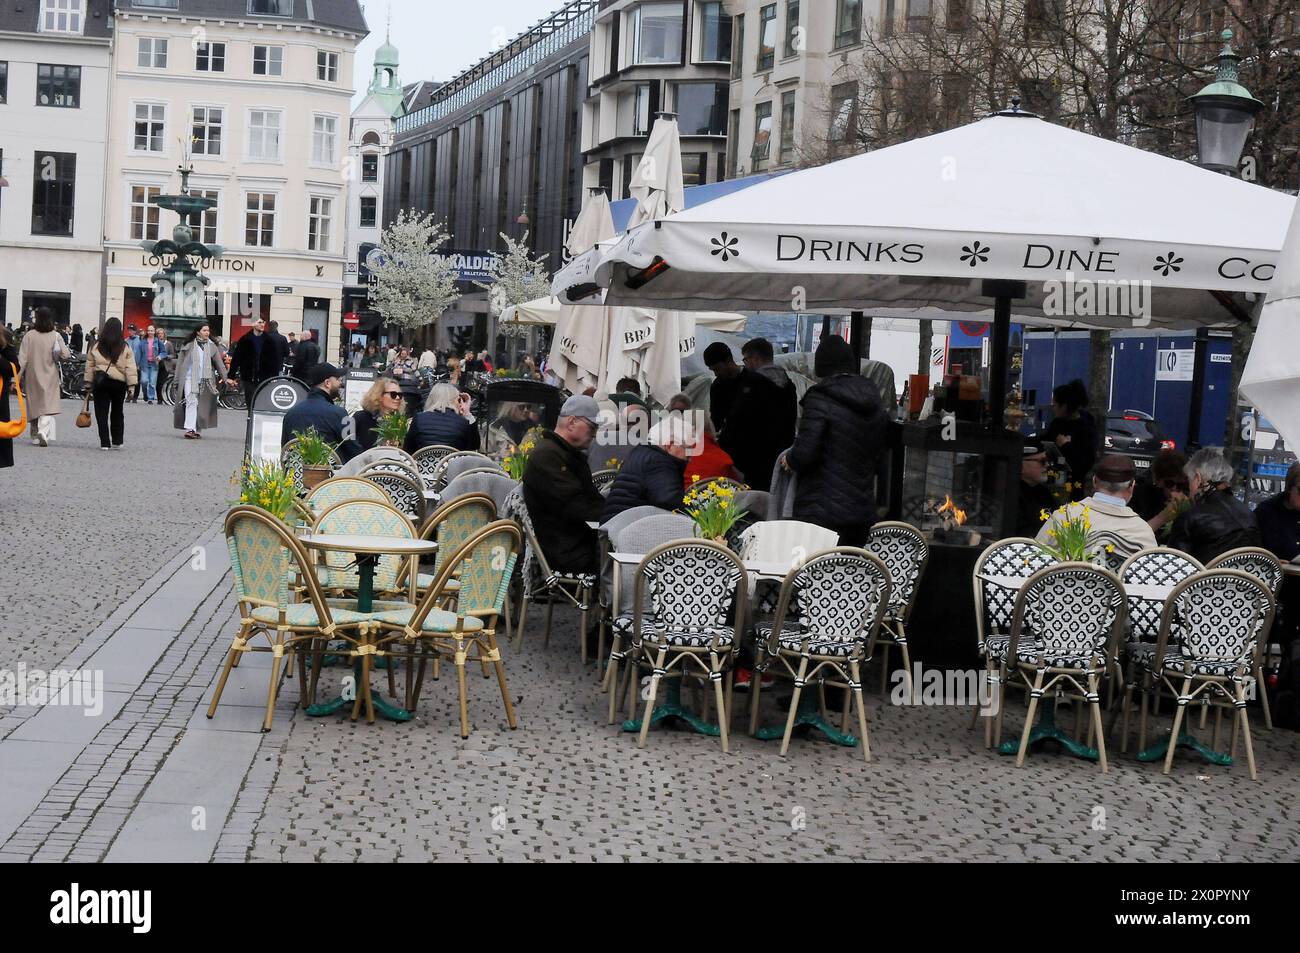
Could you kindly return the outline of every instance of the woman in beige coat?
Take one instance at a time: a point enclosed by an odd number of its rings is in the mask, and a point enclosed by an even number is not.
[[[23,336],[19,352],[19,364],[22,370],[22,387],[27,405],[32,443],[44,447],[56,437],[55,417],[60,413],[61,403],[59,361],[71,359],[71,352],[54,326],[51,314],[47,307],[36,308],[34,328]]]
[[[138,369],[131,349],[124,339],[121,321],[111,317],[103,326],[96,344],[88,351],[85,369],[86,390],[93,396],[96,420],[102,450],[115,449],[120,449],[124,439],[124,424],[123,405],[128,389],[138,385]],[[94,378],[102,373],[102,379],[96,387]]]

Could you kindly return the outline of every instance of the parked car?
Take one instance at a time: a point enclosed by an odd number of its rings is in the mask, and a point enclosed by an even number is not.
[[[1149,471],[1155,457],[1162,450],[1175,449],[1175,441],[1166,438],[1158,424],[1150,414],[1135,410],[1110,411],[1107,417],[1104,444],[1105,451],[1125,455],[1133,459],[1135,468],[1142,472]]]

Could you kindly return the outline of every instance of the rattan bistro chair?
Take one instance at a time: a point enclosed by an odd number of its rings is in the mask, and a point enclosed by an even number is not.
[[[312,701],[306,678],[306,655],[312,655],[317,669],[326,639],[347,642],[347,655],[356,656],[363,644],[371,616],[328,604],[313,574],[309,556],[287,527],[260,507],[236,506],[228,512],[224,524],[241,624],[230,648],[206,714],[213,718],[232,668],[244,652],[269,652],[273,655],[263,731],[270,731],[277,694],[284,672],[281,667],[286,653],[297,653],[303,706]],[[288,581],[295,570],[301,578],[306,602],[292,602]],[[370,714],[372,708],[367,684],[357,697],[358,706],[363,696]],[[268,645],[249,645],[256,638],[265,638]]]
[[[888,684],[890,647],[895,645],[900,649],[909,697],[915,697],[906,627],[915,603],[921,577],[928,561],[928,545],[922,533],[909,523],[897,521],[878,522],[871,528],[864,549],[881,559],[889,570],[891,583],[889,604],[882,619],[878,641],[881,652],[881,694],[885,694]]]
[[[401,473],[383,469],[369,469],[363,473],[362,477],[376,484],[387,494],[392,504],[417,526],[424,522],[427,508],[422,485],[419,481]]]
[[[433,584],[417,605],[375,613],[374,620],[386,632],[376,640],[379,655],[386,655],[399,641],[407,647],[408,665],[419,642],[420,670],[413,689],[408,687],[408,711],[418,702],[425,660],[430,653],[437,657],[450,657],[457,669],[461,738],[468,738],[470,729],[465,669],[470,645],[476,646],[478,657],[494,665],[510,729],[517,728],[517,719],[509,695],[504,668],[495,635],[496,623],[503,610],[508,586],[521,546],[521,535],[515,523],[501,519],[479,529],[444,561]],[[459,583],[454,614],[437,607],[446,599],[445,584],[458,574]]]
[[[493,472],[482,472],[485,467],[478,470],[461,474],[448,482],[441,492],[440,503],[444,504],[461,496],[469,494],[487,494],[494,502],[497,513],[504,513],[506,501],[518,483],[500,470]]]
[[[1133,693],[1141,676],[1139,666],[1153,656],[1159,635],[1162,607],[1159,603],[1129,595],[1128,600],[1128,616],[1129,636],[1125,650],[1127,668],[1119,715],[1121,722],[1121,752],[1127,752]],[[1124,561],[1118,574],[1126,587],[1148,585],[1173,586],[1204,568],[1198,560],[1180,551],[1164,546],[1137,552]]]
[[[998,691],[996,741],[1000,743],[1004,706],[1004,687],[1012,677],[1028,689],[1030,701],[1017,755],[1017,766],[1023,765],[1039,704],[1055,704],[1052,695],[1063,690],[1088,704],[1092,718],[1090,735],[1096,738],[1102,773],[1108,772],[1098,688],[1112,657],[1126,617],[1126,600],[1122,583],[1112,571],[1090,563],[1060,562],[1034,573],[1015,596],[1009,640],[988,645],[989,658],[1000,666],[996,682]]]
[[[1261,580],[1269,590],[1276,606],[1284,578],[1284,571],[1280,562],[1273,553],[1258,547],[1241,547],[1224,553],[1212,560],[1205,568],[1216,568],[1233,569],[1245,572]],[[1269,701],[1263,674],[1263,658],[1267,649],[1272,616],[1269,625],[1259,634],[1257,654],[1252,673],[1255,679],[1255,688],[1261,702],[1266,728],[1271,731],[1273,726]]]
[[[417,535],[414,527],[406,516],[386,501],[351,499],[335,503],[317,515],[313,531],[320,534],[371,536],[385,536],[413,540]],[[353,567],[354,557],[348,553],[328,551],[320,554],[322,562],[317,565],[316,577],[320,585],[332,595],[350,595],[356,592],[360,579],[358,571]],[[374,572],[374,592],[389,595],[402,595],[404,588],[409,590],[406,567],[410,560],[396,555],[387,554],[378,557]]]
[[[441,459],[449,454],[457,452],[456,448],[445,445],[429,445],[418,450],[412,455],[416,463],[425,489],[429,491],[436,491],[437,465]]]
[[[660,683],[666,677],[682,679],[688,674],[706,677],[714,686],[722,751],[729,752],[730,688],[724,694],[723,679],[730,667],[735,640],[732,612],[736,620],[744,620],[748,588],[745,567],[735,552],[705,539],[665,543],[643,557],[636,572],[631,640],[634,654],[653,666],[637,743],[644,748]]]
[[[864,760],[870,761],[869,737],[862,693],[861,669],[870,661],[884,617],[889,608],[892,589],[888,567],[879,557],[860,548],[836,547],[814,555],[801,566],[790,571],[783,581],[774,620],[755,626],[758,637],[755,673],[770,671],[775,675],[792,679],[794,686],[780,752],[785,756],[798,714],[802,692],[808,684],[823,686],[826,681],[846,687],[855,699]],[[758,676],[751,681],[750,734],[757,732],[762,680]]]
[[[1163,772],[1169,775],[1175,751],[1179,745],[1187,706],[1200,699],[1216,708],[1215,744],[1222,709],[1230,705],[1236,710],[1232,755],[1235,751],[1238,728],[1244,735],[1251,780],[1258,779],[1247,712],[1247,688],[1258,654],[1258,640],[1270,625],[1275,603],[1267,585],[1256,576],[1238,570],[1214,568],[1195,574],[1176,585],[1162,613],[1159,639],[1153,657],[1144,665],[1156,690],[1162,685],[1174,695],[1177,705]],[[1139,734],[1141,746],[1145,746],[1147,706],[1144,692]],[[1180,632],[1179,646],[1171,646],[1171,633],[1176,624]]]
[[[390,497],[374,482],[357,477],[333,477],[323,481],[310,491],[305,498],[307,504],[317,515],[336,503],[354,499],[363,499],[390,502]]]
[[[459,474],[468,470],[480,468],[494,468],[499,471],[500,469],[492,458],[477,451],[458,451],[443,455],[435,467],[433,490],[441,494],[445,486]]]
[[[989,655],[990,646],[1006,645],[1010,632],[1016,595],[1014,590],[984,582],[983,575],[1027,579],[1039,570],[1056,565],[1056,559],[1034,540],[1023,537],[1011,537],[992,544],[979,555],[974,566],[972,577],[979,656],[985,660],[985,679],[991,685],[996,677],[996,667]],[[993,720],[986,717],[985,730],[985,748],[992,748]],[[976,703],[971,724],[972,729],[977,726],[982,708]]]
[[[293,437],[282,444],[280,455],[280,463],[292,476],[296,490],[301,495],[304,491],[304,486],[302,481],[304,465],[298,447],[298,437]],[[335,470],[342,465],[342,460],[336,450],[331,450],[330,469]]]
[[[596,489],[603,495],[607,496],[619,472],[619,469],[604,469],[596,471],[592,475],[592,482]]]
[[[549,644],[555,598],[559,596],[579,610],[581,614],[580,630],[581,660],[585,665],[588,657],[587,631],[589,614],[598,578],[597,573],[566,573],[551,568],[538,542],[525,501],[521,484],[510,493],[503,516],[516,522],[522,530],[524,545],[520,575],[520,605],[517,617],[515,637],[515,651],[522,651],[528,606],[530,602],[545,596],[547,605],[544,647]]]

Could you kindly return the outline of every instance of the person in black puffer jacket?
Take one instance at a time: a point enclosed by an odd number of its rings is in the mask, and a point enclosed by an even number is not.
[[[634,447],[624,461],[609,491],[601,522],[606,522],[616,515],[632,507],[648,505],[671,511],[680,507],[684,493],[684,474],[688,449],[695,442],[686,436],[686,428],[681,418],[670,418],[650,431],[648,443]]]
[[[1230,487],[1234,474],[1232,466],[1220,448],[1206,448],[1194,454],[1187,463],[1185,470],[1193,503],[1192,507],[1177,517],[1169,536],[1167,546],[1187,553],[1204,564],[1234,548],[1259,545],[1260,539],[1254,516],[1247,506],[1235,498]]]
[[[792,517],[836,531],[840,537],[839,545],[862,546],[875,517],[876,500],[872,481],[886,442],[888,419],[875,384],[855,371],[857,362],[848,343],[838,336],[825,337],[815,353],[814,370],[819,382],[808,390],[802,401],[803,415],[792,447],[781,458],[781,465],[799,475]]]
[[[427,400],[425,411],[415,414],[408,430],[404,448],[409,454],[425,447],[438,445],[454,447],[459,450],[478,450],[480,446],[480,435],[474,419],[469,410],[470,396],[449,383],[441,383],[433,387]]]

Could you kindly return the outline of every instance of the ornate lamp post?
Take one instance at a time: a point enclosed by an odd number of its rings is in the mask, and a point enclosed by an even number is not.
[[[151,278],[154,288],[153,310],[155,323],[165,328],[169,334],[186,334],[206,321],[206,289],[210,282],[208,276],[200,274],[191,257],[199,260],[219,258],[225,250],[219,245],[207,246],[194,239],[189,223],[190,217],[216,206],[215,200],[189,194],[188,180],[192,167],[178,167],[181,178],[180,194],[174,195],[161,195],[151,201],[155,204],[178,214],[180,220],[173,230],[171,238],[152,242],[145,240],[140,242],[141,247],[158,257],[173,256]]]
[[[1253,126],[1254,117],[1264,105],[1238,82],[1240,57],[1231,48],[1232,31],[1226,28],[1221,35],[1224,45],[1219,55],[1216,79],[1190,98],[1195,114],[1199,163],[1202,167],[1227,174],[1233,174],[1239,166],[1246,139]]]

